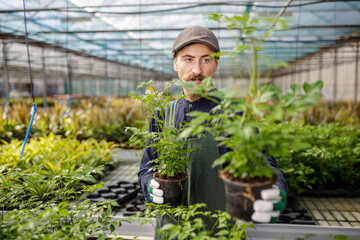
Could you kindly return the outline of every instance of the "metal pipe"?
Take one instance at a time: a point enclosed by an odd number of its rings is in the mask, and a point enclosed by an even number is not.
[[[333,99],[334,103],[336,101],[337,93],[337,65],[338,49],[335,49],[334,56],[334,75],[333,92]]]
[[[319,73],[318,80],[322,80],[322,74],[323,60],[323,54],[320,54],[319,59]]]
[[[45,60],[45,56],[44,52],[45,50],[46,49],[42,48],[42,68],[43,72],[42,70],[43,76],[43,99],[44,103],[43,103],[45,108],[47,108],[47,88],[46,81],[47,83],[46,74],[46,69]]]
[[[359,42],[357,42],[356,49],[356,53],[355,70],[355,78],[354,97],[355,103],[357,103],[358,91],[358,77],[359,73],[358,69],[359,65]]]
[[[306,76],[306,80],[303,82],[310,82],[310,70],[311,66],[310,61],[311,63],[311,58],[308,59],[307,69]]]
[[[47,34],[49,33],[54,34],[72,34],[77,33],[75,34],[86,33],[107,33],[128,32],[143,32],[164,31],[181,31],[184,29],[182,28],[155,28],[141,29],[137,28],[139,29],[124,29],[108,30],[102,29],[104,30],[85,30],[63,31],[58,30],[46,31],[38,31],[30,32],[28,33],[32,35]],[[285,31],[299,29],[327,29],[342,28],[340,29],[349,28],[353,28],[357,29],[360,28],[360,24],[344,24],[340,25],[303,25],[293,26],[286,29],[280,30],[278,31]],[[227,30],[227,28],[225,27],[210,27],[209,29],[213,31],[220,30]]]
[[[245,4],[243,1],[233,2],[221,2],[218,1],[214,2],[201,3],[197,2],[172,2],[150,3],[142,3],[141,6],[158,6],[173,5],[177,6],[182,5],[187,5],[187,7],[193,7],[212,6],[212,5],[216,6],[220,5],[233,6],[248,6],[252,4],[251,2]],[[66,7],[50,8],[31,8],[24,10],[27,12],[51,11],[66,11],[73,12],[72,8],[78,11],[78,9],[89,8],[95,8],[94,14],[98,12],[103,13],[103,11],[98,11],[99,8],[128,7],[136,7],[140,4],[114,4],[112,5],[97,5],[76,7],[72,7],[64,8]],[[288,6],[290,8],[295,7],[299,7],[308,5],[312,5],[324,2],[322,1],[317,1],[313,2],[307,2],[299,4],[295,4]],[[0,13],[13,13],[25,11],[20,9],[8,9],[6,10],[1,10]],[[257,7],[270,8],[274,8],[276,9],[281,8],[284,6],[262,5],[257,5]],[[344,1],[332,0],[328,0],[328,2],[342,2]],[[171,9],[166,9],[167,11],[178,10],[176,7]],[[133,14],[146,13],[144,12],[132,12]],[[258,0],[258,2],[269,2],[266,0]],[[131,14],[131,12],[125,12],[121,14]],[[179,7],[180,9],[184,7]],[[110,12],[113,13],[115,12]]]
[[[8,66],[7,49],[6,48],[7,43],[4,41],[2,42],[3,48],[3,54],[4,58],[3,60],[5,76],[5,96],[7,97],[9,95],[10,89],[9,75]]]

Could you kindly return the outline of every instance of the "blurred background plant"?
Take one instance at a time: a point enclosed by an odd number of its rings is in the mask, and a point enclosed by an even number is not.
[[[114,98],[108,103],[100,97],[95,105],[93,100],[76,100],[67,113],[67,115],[63,120],[63,116],[66,107],[58,102],[54,102],[53,106],[46,108],[38,108],[31,131],[30,137],[36,137],[47,136],[50,132],[65,137],[70,136],[79,139],[84,139],[93,138],[99,141],[103,140],[112,141],[118,143],[126,143],[131,134],[125,131],[125,127],[137,127],[142,125],[136,120],[142,120],[144,112],[141,107],[134,103],[134,100],[129,98]],[[3,118],[0,119],[0,139],[7,141],[14,139],[24,139],[28,124],[31,116],[30,111],[32,106],[30,100],[28,103],[24,101],[20,103],[12,103],[7,108],[7,114],[3,113]]]
[[[275,129],[295,136],[305,142],[311,144],[308,148],[300,150],[290,149],[290,155],[277,156],[277,161],[283,172],[289,186],[289,196],[296,196],[307,190],[312,189],[322,190],[331,189],[355,190],[360,188],[360,130],[359,125],[343,126],[339,123],[332,123],[313,126],[314,125],[297,125],[286,123],[272,126],[271,127]]]
[[[49,133],[49,136],[36,139],[31,139],[27,145],[22,159],[20,161],[20,152],[22,145],[22,141],[15,139],[8,143],[3,141],[0,151],[0,205],[2,209],[12,208],[17,207],[25,199],[29,204],[39,201],[43,202],[55,198],[64,200],[73,198],[78,194],[78,190],[82,185],[91,184],[95,184],[100,177],[104,175],[105,166],[110,165],[117,165],[117,161],[113,160],[112,155],[112,151],[118,145],[104,140],[99,142],[93,139],[83,140],[81,141],[70,137],[64,138]]]

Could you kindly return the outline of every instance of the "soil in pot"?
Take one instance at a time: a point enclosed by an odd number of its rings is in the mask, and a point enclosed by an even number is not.
[[[155,180],[160,184],[160,189],[162,189],[164,193],[164,203],[168,203],[173,206],[175,206],[179,205],[183,202],[185,190],[186,183],[188,176],[185,172],[181,172],[173,177],[171,178],[160,178],[157,172],[155,172],[154,175]]]
[[[272,188],[272,185],[277,181],[277,174],[271,179],[266,178],[250,179],[246,179],[242,181],[235,179],[228,173],[220,170],[220,178],[222,178],[225,184],[225,190],[227,201],[227,210],[230,215],[247,222],[251,221],[251,217],[254,212],[253,207],[253,202],[257,199],[261,199],[261,190]]]

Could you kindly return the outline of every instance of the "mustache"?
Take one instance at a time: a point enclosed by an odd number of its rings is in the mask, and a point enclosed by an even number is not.
[[[205,77],[200,74],[201,75],[192,75],[187,78],[188,81],[192,80],[190,81],[192,81],[196,79],[199,79],[201,82]]]

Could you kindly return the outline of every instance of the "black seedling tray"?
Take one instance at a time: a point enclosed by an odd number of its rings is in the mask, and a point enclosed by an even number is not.
[[[131,216],[135,215],[139,212],[144,212],[146,208],[145,204],[145,200],[144,199],[140,199],[137,196],[137,198],[129,203],[126,207],[124,212],[123,213],[124,216]],[[142,195],[142,193],[138,193],[138,196],[140,195]]]
[[[316,225],[316,223],[312,216],[310,215],[306,209],[296,210],[294,210],[287,208],[282,212],[284,213],[280,214],[279,220],[276,221],[276,223],[292,224],[311,225]]]
[[[95,191],[91,194],[86,197],[86,198],[91,200],[93,202],[97,202],[105,199],[105,200],[109,199],[114,200],[120,205],[124,204],[128,201],[136,197],[140,189],[138,186],[137,182],[121,181],[120,181],[116,183],[118,184],[113,184],[106,187]]]

